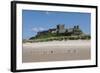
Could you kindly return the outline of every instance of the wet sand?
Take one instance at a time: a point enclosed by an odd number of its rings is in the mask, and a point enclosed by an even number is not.
[[[23,43],[22,56],[22,61],[23,63],[34,62],[40,62],[55,61],[62,61],[67,60],[65,61],[70,60],[84,60],[91,59],[91,41],[89,40],[69,40],[67,41],[55,41],[43,42],[27,43]]]

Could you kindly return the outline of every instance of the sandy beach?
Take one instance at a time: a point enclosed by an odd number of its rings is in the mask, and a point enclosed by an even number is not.
[[[67,60],[65,61],[70,60],[84,60],[91,59],[91,41],[89,40],[68,40],[66,41],[55,41],[43,42],[27,43],[23,43],[22,56],[22,61],[23,63],[32,62],[40,62],[55,61],[62,61]]]

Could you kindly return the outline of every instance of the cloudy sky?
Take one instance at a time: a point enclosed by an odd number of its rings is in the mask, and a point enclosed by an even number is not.
[[[23,28],[22,30],[23,34],[21,35],[23,35],[23,39],[29,39],[31,37],[36,35],[37,33],[37,32],[50,29],[51,28],[55,28],[57,24],[65,24],[66,29],[67,28],[70,28],[74,26],[75,25],[79,25],[80,27],[83,31],[84,32],[88,34],[90,34],[90,27],[91,23],[89,22],[91,22],[90,18],[91,20],[91,15],[90,13],[86,13],[72,12],[56,12],[52,11],[54,12],[48,11],[41,11],[27,10],[23,10],[22,13],[22,24]]]

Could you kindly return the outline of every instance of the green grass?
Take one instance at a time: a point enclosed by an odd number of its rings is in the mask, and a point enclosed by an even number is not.
[[[83,40],[87,40],[91,39],[90,35],[84,35],[74,36],[76,35],[70,36],[61,36],[63,35],[58,36],[54,34],[50,35],[50,34],[46,35],[41,36],[43,35],[36,37],[32,38],[29,40],[27,41],[30,42],[40,42],[53,41],[55,40],[56,41],[69,40],[76,40],[80,39]]]

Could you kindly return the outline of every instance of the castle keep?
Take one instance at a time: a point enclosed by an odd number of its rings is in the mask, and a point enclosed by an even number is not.
[[[60,24],[55,27],[57,28],[48,29],[50,30],[42,31],[37,33],[37,36],[49,34],[48,33],[56,34],[60,35],[60,34],[68,36],[75,35],[79,35],[83,34],[82,30],[80,29],[79,25],[75,26],[72,28],[65,28],[64,24]]]

